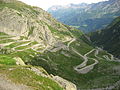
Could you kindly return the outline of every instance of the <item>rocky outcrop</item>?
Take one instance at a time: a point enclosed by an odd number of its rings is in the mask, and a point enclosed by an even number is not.
[[[62,87],[66,90],[77,90],[77,89],[76,85],[71,82],[66,80],[59,76],[55,76],[51,74],[50,76],[44,69],[35,67],[32,67],[28,68],[28,69],[34,72],[38,75],[42,76],[43,77],[49,78],[55,81],[56,82]]]
[[[46,44],[50,44],[55,40],[54,37],[53,37],[51,32],[45,24],[41,25],[35,21],[37,18],[35,19],[31,18],[27,19],[29,18],[25,16],[20,13],[19,11],[12,9],[6,7],[6,8],[3,9],[0,13],[1,18],[0,19],[0,32],[3,32],[13,36],[20,36],[29,37],[27,38],[33,41],[41,42],[42,41],[48,43]]]
[[[19,57],[14,57],[13,59],[17,60],[16,61],[16,65],[26,66],[25,65],[25,64],[21,58]]]
[[[51,76],[53,77],[53,81],[54,80],[60,84],[65,90],[77,90],[77,89],[76,85],[62,78],[58,76]]]
[[[13,36],[17,37],[21,39],[27,39],[31,41],[35,41],[39,43],[42,43],[44,47],[47,46],[54,46],[54,44],[61,41],[62,42],[66,41],[69,37],[70,38],[72,37],[69,35],[63,35],[62,33],[59,33],[60,31],[70,33],[68,29],[62,24],[58,22],[49,14],[45,11],[40,8],[36,7],[33,7],[25,4],[21,2],[19,2],[15,0],[0,0],[5,3],[0,3],[0,4],[4,5],[4,9],[3,7],[1,8],[0,6],[0,32],[3,32],[11,36]],[[13,7],[10,6],[14,5],[15,3],[15,6]],[[13,5],[6,4],[9,3]],[[62,38],[61,39],[61,35],[60,34],[62,34]],[[58,32],[59,34],[57,34]]]

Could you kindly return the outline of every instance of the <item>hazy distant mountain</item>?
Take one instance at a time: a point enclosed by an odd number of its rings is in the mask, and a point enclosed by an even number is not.
[[[111,53],[120,58],[120,17],[117,18],[106,28],[100,31],[97,31],[93,33],[91,33],[91,39],[93,42],[95,44],[101,47],[102,47],[107,50]]]
[[[76,27],[86,32],[94,31],[105,27],[115,18],[120,15],[120,0],[108,0],[110,1],[105,1],[97,3],[89,4],[81,3],[83,4],[72,4],[65,6],[54,6],[48,9],[48,13],[49,12],[56,18],[60,21],[68,25],[71,25]]]

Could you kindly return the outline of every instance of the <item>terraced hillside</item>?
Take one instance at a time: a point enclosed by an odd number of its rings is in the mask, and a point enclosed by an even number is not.
[[[81,37],[75,37],[69,41],[64,43],[60,43],[53,48],[45,49],[45,51],[43,50],[40,51],[32,47],[36,46],[38,49],[38,43],[32,42],[29,40],[23,40],[19,39],[15,40],[12,35],[12,38],[6,34],[5,33],[1,33],[1,38],[4,38],[0,40],[1,41],[0,45],[4,47],[1,48],[1,59],[0,63],[3,64],[5,63],[9,65],[15,64],[14,58],[17,57],[21,58],[26,64],[29,64],[37,66],[41,66],[45,68],[48,72],[54,74],[54,75],[58,75],[76,84],[78,88],[83,89],[89,89],[108,88],[112,89],[116,88],[117,89],[119,85],[119,78],[120,80],[119,73],[120,75],[119,70],[120,61],[115,59],[112,55],[103,50],[99,48],[95,48],[88,45],[90,44],[84,43],[85,39],[83,40],[79,38]],[[2,59],[3,56],[10,58],[10,63],[7,59]],[[20,65],[20,62],[17,58],[18,62],[17,60],[18,65]],[[74,35],[77,33],[72,32],[73,36]],[[8,69],[12,67],[7,65]],[[106,81],[104,81],[104,78],[106,78]],[[5,42],[2,41],[5,39]],[[100,80],[99,81],[99,82],[96,81]]]
[[[29,6],[21,2],[14,0],[0,0],[0,13],[1,17],[0,22],[0,77],[0,89],[2,88],[4,89],[3,83],[7,83],[7,86],[13,86],[6,89],[16,90],[16,88],[26,90],[40,90],[76,90],[76,85],[78,90],[91,89],[95,90],[100,89],[100,90],[109,89],[120,89],[119,85],[120,75],[120,62],[110,54],[103,50],[97,47],[93,47],[89,40],[90,39],[80,31],[58,22],[54,19],[46,12],[39,8],[35,7]],[[9,14],[5,14],[6,11]],[[2,83],[1,81],[6,81]],[[15,89],[12,88],[15,87]]]

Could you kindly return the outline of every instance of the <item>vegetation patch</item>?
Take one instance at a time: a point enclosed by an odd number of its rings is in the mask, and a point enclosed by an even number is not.
[[[29,31],[28,35],[29,37],[32,33],[33,35],[33,32],[35,27],[34,26],[30,28]]]
[[[4,36],[4,35],[8,36],[9,35],[3,32],[0,32],[0,36]]]
[[[11,57],[7,55],[1,55],[0,53],[0,64],[11,65],[16,65],[16,61]]]
[[[43,77],[39,75],[35,74],[36,73],[28,69],[32,66],[24,66],[26,67],[18,66],[0,66],[1,70],[0,68],[0,73],[5,74],[12,82],[22,84],[30,87],[34,89],[35,90],[63,90],[56,82],[46,77]]]
[[[3,40],[0,40],[0,44],[12,42],[15,40],[12,39],[7,39]]]

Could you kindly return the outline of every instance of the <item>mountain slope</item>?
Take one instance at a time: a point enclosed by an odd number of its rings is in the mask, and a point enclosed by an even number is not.
[[[75,5],[77,4],[72,4],[65,6],[54,6],[48,9],[48,13],[49,11],[55,18],[64,23],[68,25],[71,25],[75,27],[84,31],[85,32],[89,32],[94,31],[99,29],[104,28],[114,19],[118,16],[120,15],[120,1],[118,0],[108,0],[110,1],[98,2],[100,3],[86,4],[81,4]]]
[[[43,53],[46,49],[51,48],[55,46],[55,44],[69,41],[72,37],[71,34],[67,28],[62,24],[58,22],[53,18],[46,12],[41,9],[42,8],[34,7],[30,6],[16,0],[0,0],[0,17],[1,15],[0,22],[0,64],[5,64],[5,66],[3,65],[0,67],[2,68],[6,67],[5,68],[0,74],[7,75],[13,75],[10,78],[7,76],[12,82],[16,84],[17,83],[22,84],[26,86],[30,86],[34,89],[33,90],[39,89],[46,90],[61,90],[64,88],[66,88],[66,90],[69,90],[70,88],[74,90],[76,89],[76,86],[72,83],[68,81],[64,82],[65,84],[65,86],[62,85],[64,79],[60,78],[60,80],[55,80],[56,78],[58,79],[59,77],[47,75],[48,78],[44,78],[44,73],[42,77],[41,74],[42,72],[35,68],[33,68],[33,71],[29,71],[28,69],[30,68],[24,68],[26,69],[22,70],[24,67],[20,66],[22,67],[17,66],[15,67],[9,65],[14,65],[15,63],[18,65],[23,65],[23,62],[27,63],[31,61],[36,56],[41,53]],[[31,83],[26,79],[23,80],[23,79],[19,77],[28,78],[30,78],[28,80],[30,80]],[[16,69],[11,72],[9,72],[9,68],[10,70],[11,68]],[[40,75],[33,74],[37,72],[38,73],[40,73]],[[31,74],[31,79],[28,75]],[[22,74],[18,74],[21,72],[23,72]],[[15,75],[16,73],[16,77],[12,77]],[[29,67],[32,68],[32,67],[33,66]],[[34,71],[35,69],[36,71],[36,72]],[[30,66],[25,66],[28,67]],[[34,81],[34,86],[33,84]],[[7,66],[7,70],[6,68]]]
[[[53,18],[48,13],[37,7],[33,7],[17,1],[15,0],[0,0],[0,57],[0,73],[7,78],[16,84],[16,83],[24,85],[30,87],[34,89],[51,90],[63,90],[61,89],[70,90],[76,90],[76,85],[79,90],[89,89],[119,89],[120,72],[119,68],[120,64],[118,60],[115,59],[112,55],[101,49],[93,47],[91,43],[90,44],[90,39],[79,30],[77,30],[74,28],[63,24],[59,22]]]
[[[111,53],[117,57],[119,57],[120,59],[120,46],[119,48],[120,44],[120,29],[119,31],[120,27],[120,17],[117,18],[107,27],[103,30],[95,32],[91,34],[91,39],[93,42],[95,44],[102,47],[106,50],[107,50]]]

